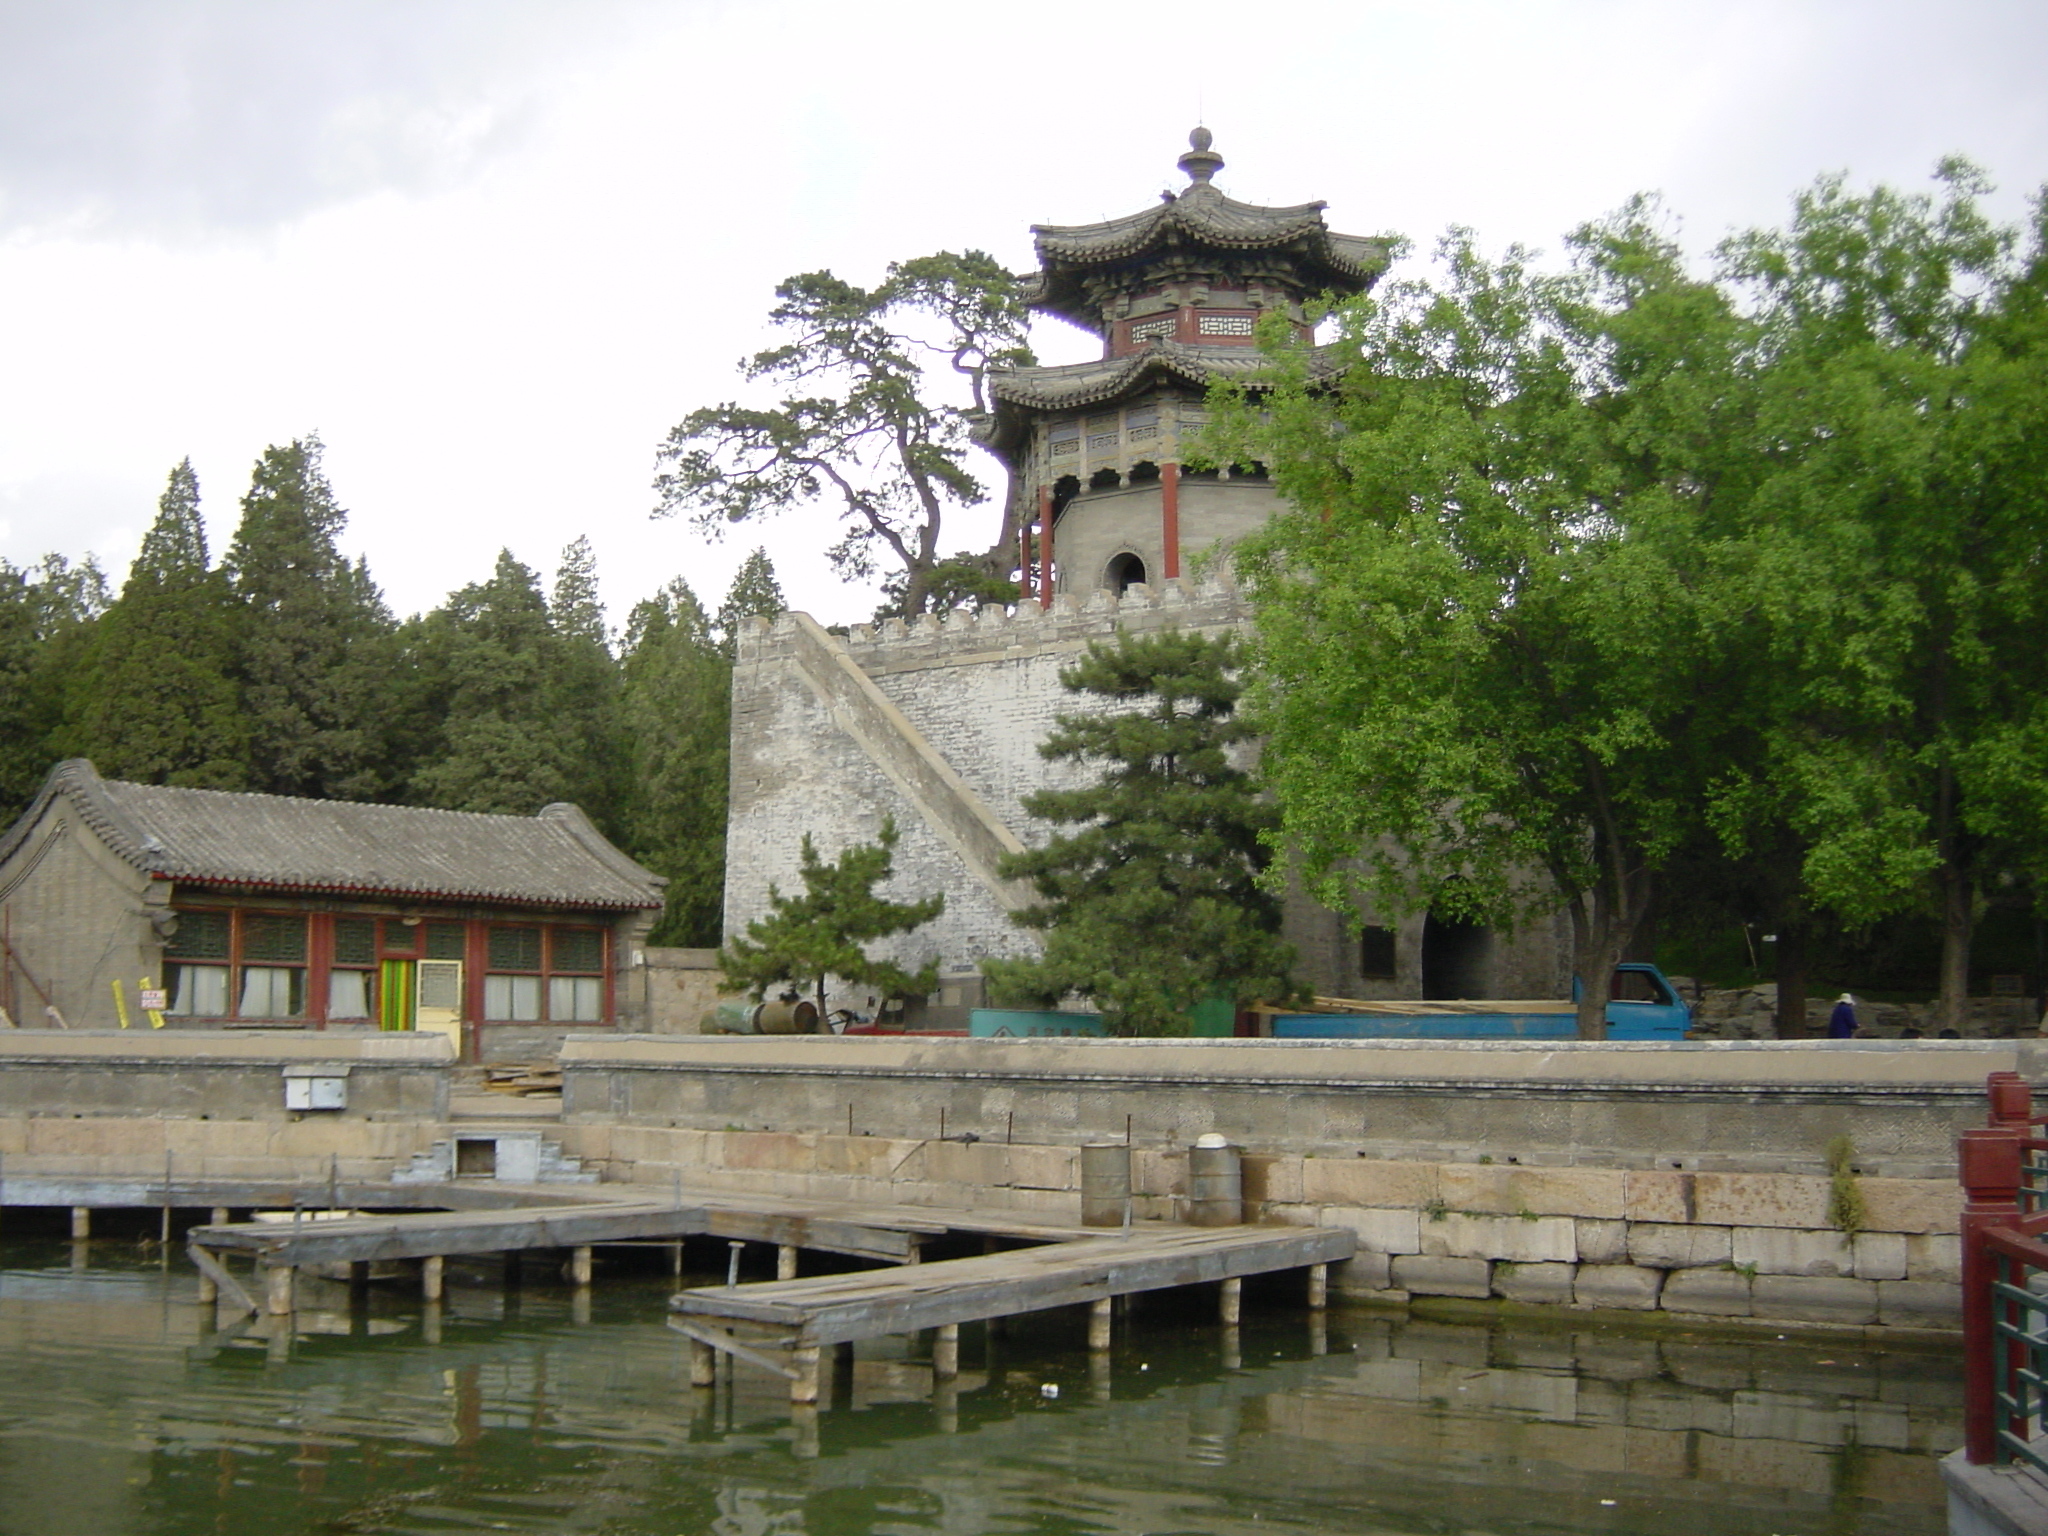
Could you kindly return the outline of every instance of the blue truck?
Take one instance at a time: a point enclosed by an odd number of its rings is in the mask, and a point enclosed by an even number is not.
[[[1576,1039],[1576,1003],[1571,1000],[1519,1000],[1369,1001],[1319,998],[1311,1012],[1259,1012],[1263,1034],[1280,1039]],[[1615,970],[1606,1014],[1609,1040],[1683,1040],[1692,1023],[1691,1010],[1656,965],[1626,962]]]

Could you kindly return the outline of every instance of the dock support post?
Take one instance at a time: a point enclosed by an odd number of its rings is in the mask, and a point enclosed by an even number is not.
[[[692,1386],[698,1388],[713,1388],[716,1384],[717,1360],[716,1353],[712,1346],[692,1337],[688,1342],[690,1365],[690,1381]]]
[[[1107,1351],[1111,1346],[1114,1303],[1112,1298],[1102,1298],[1091,1303],[1088,1328],[1088,1348],[1095,1352]]]
[[[422,1309],[421,1336],[423,1342],[431,1346],[437,1346],[442,1343],[443,1333],[443,1308],[439,1300],[425,1302]]]
[[[1088,1364],[1091,1400],[1099,1405],[1106,1405],[1113,1400],[1112,1360],[1108,1351],[1099,1351],[1090,1355]]]
[[[593,1273],[593,1248],[589,1244],[572,1248],[570,1264],[570,1280],[573,1286],[586,1287],[592,1285]]]
[[[817,1459],[821,1453],[818,1407],[814,1404],[793,1404],[791,1414],[793,1431],[792,1455],[801,1460]]]
[[[509,1293],[516,1293],[520,1288],[522,1276],[521,1265],[522,1255],[519,1250],[508,1250],[503,1253],[503,1289]]]
[[[958,1377],[959,1369],[959,1328],[957,1324],[946,1324],[937,1328],[933,1348],[933,1367],[935,1380],[951,1380]]]
[[[1242,1278],[1233,1277],[1221,1281],[1219,1302],[1221,1323],[1226,1327],[1234,1328],[1241,1323],[1242,1293]]]
[[[349,1265],[348,1278],[350,1305],[352,1310],[360,1310],[367,1305],[371,1266],[368,1261],[351,1261]]]
[[[794,1279],[797,1275],[798,1249],[795,1245],[779,1245],[777,1249],[777,1258],[776,1277],[778,1281]]]
[[[202,1305],[215,1305],[218,1300],[218,1285],[210,1276],[201,1271],[198,1277],[197,1300]]]
[[[821,1350],[816,1346],[794,1348],[791,1358],[794,1374],[791,1379],[790,1396],[792,1404],[814,1405],[818,1402]]]
[[[427,1302],[438,1303],[444,1299],[445,1289],[445,1256],[433,1255],[423,1259],[421,1269],[422,1298]]]
[[[231,1211],[227,1207],[215,1207],[210,1210],[209,1225],[224,1225],[229,1223]]]
[[[1308,1266],[1307,1306],[1312,1310],[1321,1310],[1327,1308],[1328,1284],[1328,1265],[1320,1263]]]
[[[266,1310],[272,1316],[290,1316],[295,1308],[295,1269],[289,1265],[274,1265],[266,1268]]]
[[[71,1211],[71,1235],[74,1240],[85,1240],[90,1238],[91,1208],[84,1206],[72,1206]]]

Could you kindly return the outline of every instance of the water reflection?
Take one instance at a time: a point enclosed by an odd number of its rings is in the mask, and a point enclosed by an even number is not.
[[[1658,1532],[1658,1536],[1931,1536],[1944,1526],[1934,1458],[1960,1440],[1959,1390],[1949,1352],[1871,1351],[1852,1341],[1627,1334],[1584,1326],[1494,1326],[1337,1312],[1319,1321],[1254,1294],[1234,1339],[1212,1325],[1213,1299],[1151,1300],[1120,1326],[1114,1357],[1090,1357],[1080,1314],[1014,1320],[1002,1338],[962,1329],[960,1378],[935,1391],[926,1342],[880,1341],[834,1369],[820,1408],[792,1415],[781,1382],[745,1369],[693,1390],[685,1341],[663,1326],[666,1275],[608,1280],[582,1298],[535,1284],[508,1296],[482,1271],[452,1279],[437,1309],[394,1291],[352,1311],[345,1287],[309,1283],[296,1328],[203,1332],[193,1276],[96,1241],[82,1270],[63,1245],[0,1245],[0,1527],[12,1536],[569,1531],[619,1536],[840,1536],[844,1533],[1422,1533]]]

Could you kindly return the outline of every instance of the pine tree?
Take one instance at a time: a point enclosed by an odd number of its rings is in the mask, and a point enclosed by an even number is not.
[[[108,777],[155,784],[234,789],[247,784],[249,743],[235,674],[237,630],[233,602],[224,573],[210,569],[196,476],[188,458],[172,469],[155,521],[145,536],[118,601],[107,611],[88,655],[67,689],[64,752],[88,757]]]
[[[250,787],[269,793],[350,799],[372,799],[386,788],[386,744],[378,723],[392,657],[390,618],[363,562],[347,563],[336,546],[346,521],[321,468],[321,442],[313,437],[264,450],[242,504],[242,519],[224,565],[241,608],[239,655],[250,741]]]
[[[802,896],[787,897],[770,885],[770,916],[749,923],[745,937],[731,939],[719,954],[727,986],[748,989],[758,1001],[777,982],[809,983],[823,1016],[827,976],[895,998],[928,994],[938,985],[936,958],[913,974],[890,962],[869,959],[864,947],[869,941],[914,930],[944,911],[942,894],[903,904],[875,895],[874,887],[891,876],[898,833],[892,818],[884,822],[876,843],[849,846],[832,865],[822,863],[808,834],[801,845]]]
[[[1043,901],[1013,914],[1013,921],[1047,934],[1039,959],[983,962],[1000,1000],[1048,1006],[1071,993],[1095,1000],[1114,1033],[1185,1035],[1193,1006],[1218,993],[1242,1001],[1291,995],[1292,952],[1279,938],[1280,906],[1259,880],[1269,860],[1260,834],[1273,823],[1250,774],[1232,766],[1229,753],[1253,734],[1234,711],[1242,688],[1230,674],[1240,661],[1236,641],[1171,631],[1143,638],[1121,633],[1115,646],[1098,641],[1060,677],[1066,689],[1105,701],[1113,712],[1061,714],[1040,752],[1048,760],[1102,765],[1100,781],[1077,789],[1037,791],[1022,800],[1030,815],[1074,830],[1002,863],[1005,876],[1030,880]]]
[[[629,775],[620,714],[620,677],[600,596],[595,558],[588,538],[581,535],[563,550],[547,612],[551,637],[548,680],[552,731],[560,738],[568,775],[569,796],[609,835],[620,835],[629,791]]]
[[[736,658],[738,634],[743,620],[753,617],[774,619],[787,610],[787,603],[765,548],[757,547],[741,565],[715,618],[713,629],[720,649],[728,659]]]
[[[631,771],[623,843],[634,857],[668,879],[666,911],[649,937],[653,943],[715,948],[721,939],[727,804],[731,664],[711,637],[709,620],[686,582],[678,578],[632,610],[621,661],[621,712]]]

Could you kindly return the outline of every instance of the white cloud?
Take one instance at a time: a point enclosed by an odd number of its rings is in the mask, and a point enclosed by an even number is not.
[[[1970,152],[2002,180],[2008,217],[2048,174],[2048,110],[2032,74],[2048,46],[2048,10],[1982,0],[1943,8],[1887,3],[1374,3],[1116,8],[1054,0],[1027,13],[924,3],[667,5],[436,0],[116,5],[0,3],[0,443],[0,556],[97,550],[119,575],[173,462],[194,456],[218,548],[262,446],[318,428],[359,549],[402,612],[485,576],[500,544],[545,570],[575,534],[590,533],[616,610],[680,572],[714,602],[749,548],[767,543],[794,597],[833,620],[865,616],[872,599],[843,589],[817,556],[832,534],[820,519],[741,530],[708,547],[680,523],[649,523],[654,445],[690,408],[732,395],[778,278],[822,265],[870,281],[891,258],[975,245],[1027,266],[1032,222],[1077,223],[1136,210],[1180,179],[1172,166],[1198,113],[1216,130],[1228,191],[1261,202],[1327,199],[1337,229],[1409,232],[1424,252],[1451,221],[1555,250],[1562,231],[1644,189],[1662,189],[1698,247],[1735,225],[1778,220],[1794,190],[1825,169],[1916,184],[1944,151]],[[1047,348],[1083,356],[1087,338],[1052,325]]]

